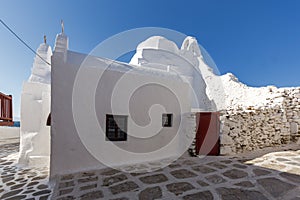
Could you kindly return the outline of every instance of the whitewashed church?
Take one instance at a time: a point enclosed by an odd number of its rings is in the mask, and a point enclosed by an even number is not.
[[[50,166],[50,176],[104,167],[151,161],[179,156],[187,149],[194,137],[195,131],[195,123],[191,118],[191,111],[206,111],[215,109],[215,104],[208,96],[205,82],[201,74],[200,65],[205,65],[196,39],[192,37],[187,37],[180,48],[173,42],[161,36],[150,37],[138,45],[136,52],[129,64],[76,52],[69,50],[69,37],[63,32],[57,35],[53,53],[50,46],[45,42],[39,46],[37,52],[45,60],[51,64],[51,66],[42,61],[39,57],[35,58],[30,78],[24,83],[21,100],[21,138],[19,163],[26,165],[38,165],[42,164]],[[46,124],[51,112],[51,128]]]

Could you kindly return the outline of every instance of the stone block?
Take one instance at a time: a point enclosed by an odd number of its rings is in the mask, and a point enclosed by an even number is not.
[[[221,134],[220,137],[220,143],[223,144],[229,144],[229,145],[233,144],[233,141],[231,137],[225,134]]]
[[[290,123],[290,128],[291,134],[295,134],[298,133],[298,124],[294,122]]]
[[[229,155],[233,153],[232,148],[229,146],[221,146],[220,149],[220,154],[223,155]]]
[[[223,125],[222,130],[223,135],[224,134],[228,134],[230,131],[230,130],[229,126],[225,125]]]

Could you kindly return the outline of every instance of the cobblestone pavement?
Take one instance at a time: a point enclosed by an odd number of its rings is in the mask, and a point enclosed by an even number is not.
[[[156,199],[206,200],[215,199],[231,200],[238,199],[242,200],[253,199],[257,200],[272,199],[280,199],[295,200],[300,199],[300,150],[296,151],[286,151],[267,154],[258,158],[250,160],[238,158],[220,157],[206,157],[201,159],[184,156],[167,167],[158,170],[154,172],[136,173],[129,173],[137,169],[153,169],[153,167],[159,167],[161,163],[150,163],[123,167],[122,171],[108,168],[100,170],[61,176],[55,188],[53,197],[60,200],[71,199],[112,199],[116,200],[137,199],[143,200]]]
[[[19,147],[19,141],[13,141],[12,143],[8,143],[0,145],[0,199],[9,200],[17,200],[21,199],[32,200],[37,199],[44,200],[48,199],[52,191],[48,185],[48,168],[30,168],[32,169],[25,168],[21,168],[17,166],[17,158]]]
[[[97,199],[110,199],[115,200],[138,199],[142,200],[155,199],[173,199],[194,200],[219,199],[230,200],[239,199],[243,200],[252,199],[256,200],[273,199],[300,200],[300,150],[295,150],[276,152],[263,155],[253,159],[247,159],[240,157],[207,157],[201,158],[184,156],[163,169],[160,169],[161,164],[169,160],[163,160],[159,162],[154,162],[128,166],[123,167],[118,170],[110,168],[61,176],[57,179],[56,184],[52,190],[47,184],[48,168],[43,168],[25,169],[16,166],[16,154],[18,150],[18,143],[0,145],[0,171],[1,175],[0,182],[0,199],[56,199],[63,200],[80,199],[84,200]],[[136,168],[145,172],[136,173]],[[146,171],[157,169],[156,171],[146,172]]]

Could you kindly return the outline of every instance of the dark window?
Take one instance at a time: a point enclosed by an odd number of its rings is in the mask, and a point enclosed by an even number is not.
[[[162,126],[165,127],[172,127],[173,114],[162,114]]]
[[[51,112],[48,116],[46,124],[46,126],[51,126]]]
[[[111,115],[107,114],[106,117],[106,139],[110,141],[126,141],[127,139],[127,116],[117,115]]]

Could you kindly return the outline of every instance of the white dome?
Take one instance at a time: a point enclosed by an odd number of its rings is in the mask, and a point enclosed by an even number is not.
[[[167,39],[161,36],[153,36],[144,41],[138,45],[137,50],[148,49],[160,49],[165,50],[171,52],[178,53],[179,50],[177,46],[174,42]]]

